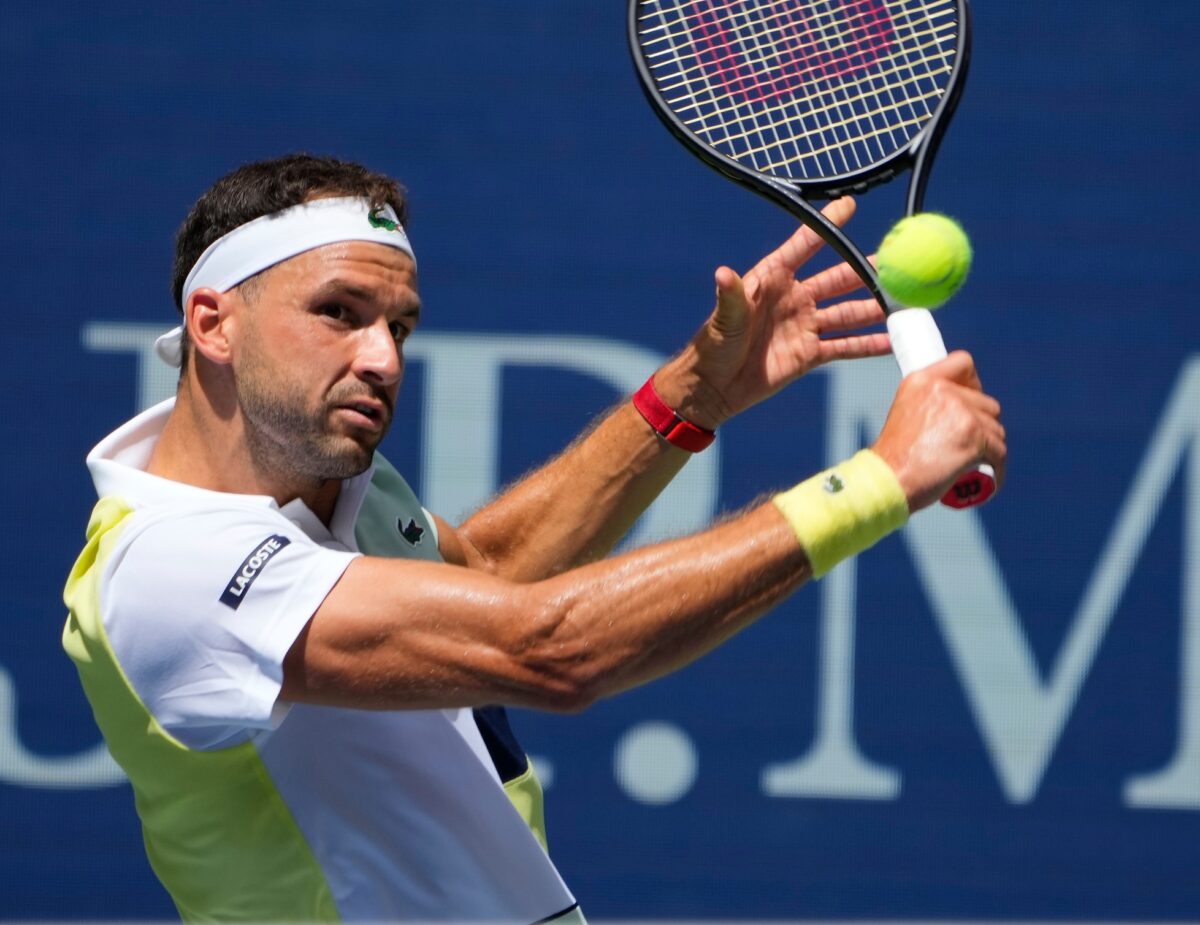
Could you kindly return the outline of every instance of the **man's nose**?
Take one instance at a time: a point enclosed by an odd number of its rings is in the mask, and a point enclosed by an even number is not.
[[[398,382],[402,376],[403,364],[400,346],[392,335],[387,318],[381,318],[375,323],[360,329],[355,358],[355,373],[361,378],[377,382],[382,385],[389,386]]]

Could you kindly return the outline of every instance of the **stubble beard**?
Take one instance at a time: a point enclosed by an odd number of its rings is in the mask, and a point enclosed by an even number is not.
[[[308,408],[302,391],[256,365],[242,370],[238,386],[238,398],[244,422],[248,449],[257,466],[277,475],[286,472],[317,483],[333,479],[347,479],[362,473],[370,466],[375,449],[386,432],[354,438],[330,431],[330,410],[340,401],[353,400],[355,393],[339,397],[336,387],[316,410]],[[351,386],[340,391],[356,392]]]

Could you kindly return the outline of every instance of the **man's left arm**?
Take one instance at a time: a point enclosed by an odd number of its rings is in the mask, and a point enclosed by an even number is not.
[[[882,312],[873,299],[850,300],[819,309],[818,303],[840,298],[862,287],[851,268],[842,263],[802,281],[796,279],[797,270],[823,246],[820,237],[803,227],[742,277],[726,266],[716,271],[717,299],[713,313],[685,349],[654,374],[655,388],[665,403],[685,419],[709,431],[827,361],[883,355],[891,349],[886,334],[850,335],[846,333],[883,321]],[[531,474],[454,529],[438,518],[440,549],[446,560],[520,581],[535,581],[606,556],[692,455],[662,440],[630,402],[625,401],[554,460]],[[848,198],[829,203],[825,214],[842,226],[853,216],[854,203]]]

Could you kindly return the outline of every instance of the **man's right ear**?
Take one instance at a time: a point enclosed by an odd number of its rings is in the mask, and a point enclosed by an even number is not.
[[[219,293],[209,288],[199,288],[190,295],[184,310],[184,321],[193,350],[215,364],[226,365],[232,362],[232,348],[231,337],[237,323],[230,295]]]

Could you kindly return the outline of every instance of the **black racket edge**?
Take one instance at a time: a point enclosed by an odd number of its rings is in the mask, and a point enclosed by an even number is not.
[[[708,166],[742,186],[779,205],[820,236],[854,270],[887,315],[901,307],[882,289],[876,271],[863,253],[838,226],[824,216],[809,200],[831,200],[847,194],[856,194],[892,180],[906,169],[912,169],[904,210],[907,217],[922,210],[931,168],[952,116],[962,96],[971,56],[971,16],[968,0],[955,0],[960,31],[954,67],[934,114],[909,145],[862,173],[842,175],[820,183],[790,182],[753,171],[709,146],[683,125],[659,92],[641,51],[642,46],[638,36],[638,11],[644,0],[628,0],[627,37],[639,83],[653,111],[675,137]]]

